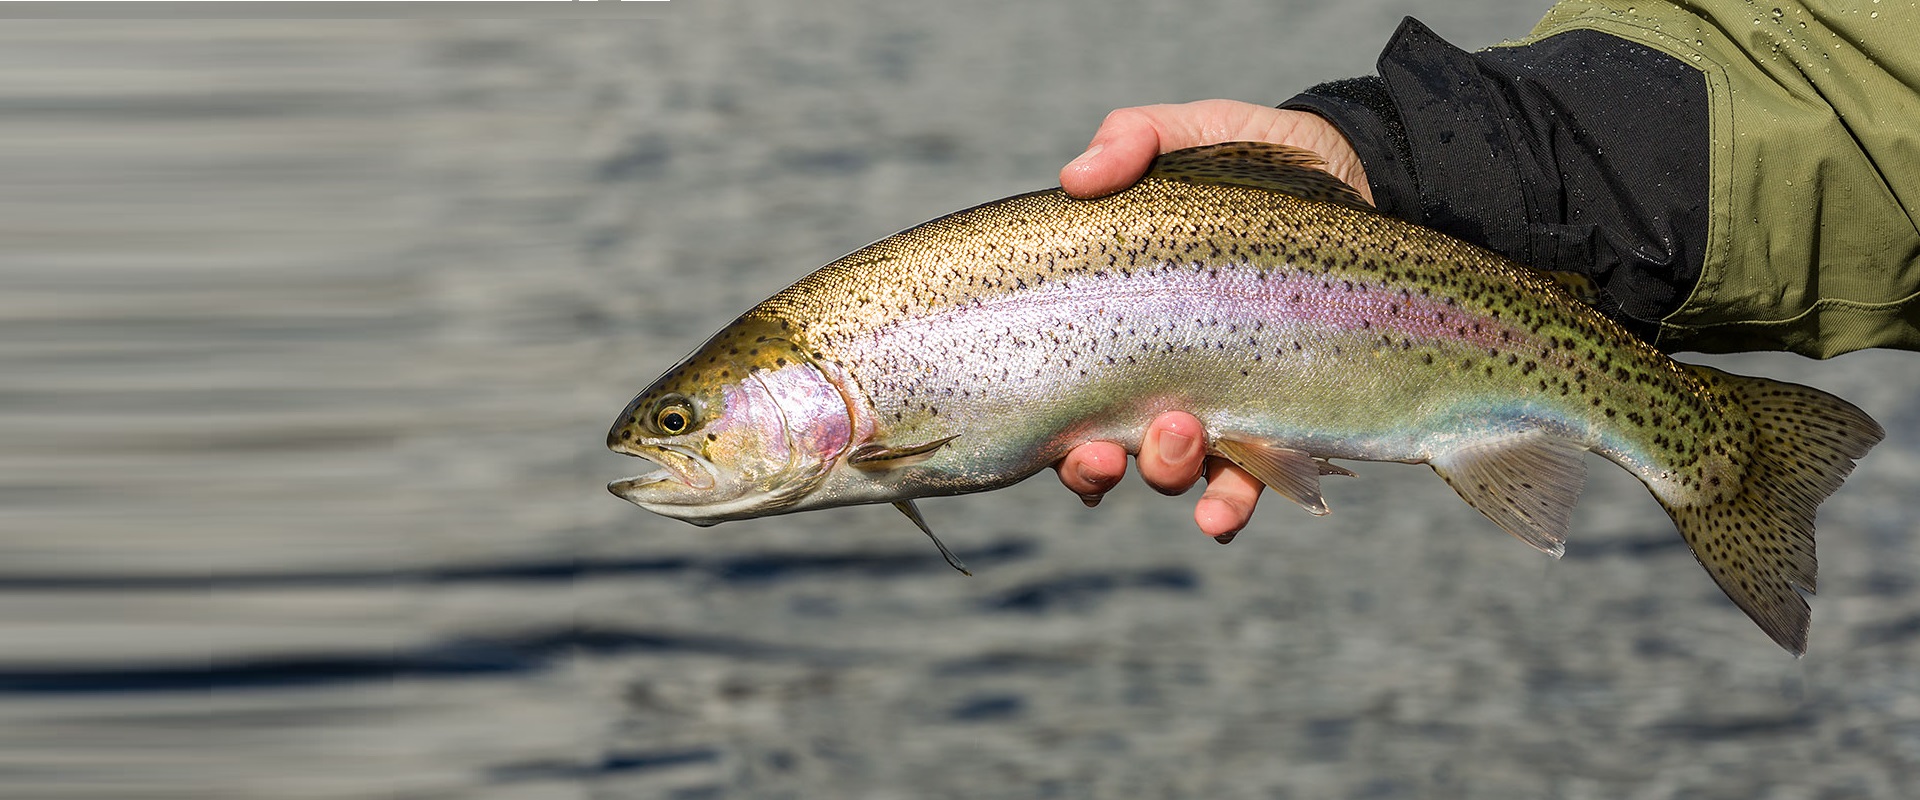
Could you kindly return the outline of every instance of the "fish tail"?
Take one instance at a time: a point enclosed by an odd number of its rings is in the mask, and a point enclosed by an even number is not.
[[[1735,462],[1744,460],[1744,474],[1736,481],[1713,478],[1697,486],[1698,503],[1661,501],[1701,564],[1728,596],[1778,644],[1799,656],[1806,650],[1811,608],[1796,587],[1811,595],[1816,583],[1814,520],[1817,507],[1840,486],[1857,461],[1884,437],[1884,430],[1867,413],[1833,395],[1808,387],[1768,379],[1734,375],[1698,365],[1684,365],[1710,386],[1713,393],[1736,406],[1721,422],[1723,442]]]

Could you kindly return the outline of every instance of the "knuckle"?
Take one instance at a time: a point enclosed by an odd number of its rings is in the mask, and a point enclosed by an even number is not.
[[[1124,107],[1109,111],[1103,119],[1101,127],[1105,128],[1117,126],[1131,126],[1141,122],[1149,122],[1147,113],[1140,107]]]

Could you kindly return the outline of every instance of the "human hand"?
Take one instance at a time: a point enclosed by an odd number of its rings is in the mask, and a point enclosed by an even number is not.
[[[1351,145],[1331,123],[1314,113],[1279,109],[1228,100],[1210,100],[1181,104],[1167,104],[1124,108],[1108,113],[1085,151],[1060,170],[1061,188],[1074,197],[1091,198],[1118,192],[1141,179],[1157,155],[1190,147],[1237,141],[1255,141],[1289,145],[1317,153],[1326,163],[1325,170],[1357,190],[1370,204],[1373,200],[1364,169]]]
[[[1145,106],[1115,110],[1106,117],[1086,151],[1061,170],[1061,186],[1071,195],[1088,199],[1120,191],[1142,178],[1156,155],[1184,148],[1234,141],[1262,141],[1299,147],[1320,154],[1331,174],[1350,185],[1371,203],[1372,198],[1363,167],[1350,144],[1330,123],[1317,115],[1225,100],[1211,100],[1185,104]],[[1166,495],[1185,493],[1205,472],[1208,486],[1195,507],[1194,520],[1202,532],[1226,544],[1249,522],[1264,485],[1225,459],[1206,456],[1206,431],[1200,420],[1185,412],[1168,412],[1156,418],[1145,433],[1136,463],[1145,482]],[[1062,483],[1092,506],[1125,475],[1127,453],[1119,444],[1093,441],[1075,448],[1056,467]]]

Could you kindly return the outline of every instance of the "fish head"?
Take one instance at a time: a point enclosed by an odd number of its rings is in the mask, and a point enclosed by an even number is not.
[[[608,447],[615,452],[645,458],[660,465],[655,471],[609,483],[609,491],[652,512],[703,526],[729,520],[766,516],[792,508],[821,484],[848,447],[853,432],[852,416],[845,397],[803,349],[776,327],[737,323],[723,331],[633,399],[608,432]]]

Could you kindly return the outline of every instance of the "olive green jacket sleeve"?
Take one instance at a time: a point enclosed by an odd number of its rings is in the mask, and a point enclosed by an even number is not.
[[[1659,325],[1657,342],[1663,349],[1721,352],[1779,348],[1822,358],[1870,346],[1920,349],[1920,5],[1905,0],[1816,3],[1709,0],[1681,4],[1569,0],[1554,7],[1524,43],[1575,30],[1593,30],[1648,45],[1701,70],[1709,91],[1708,239],[1699,278],[1690,296]]]

